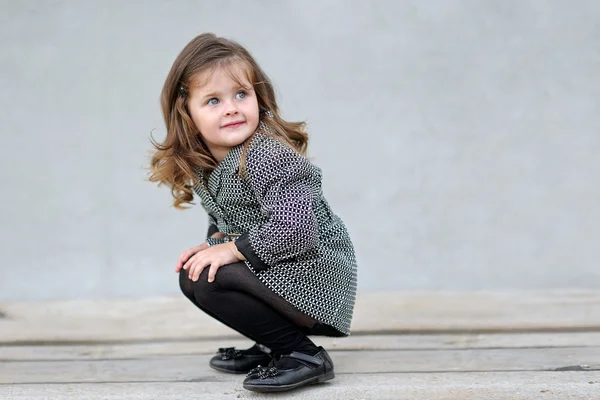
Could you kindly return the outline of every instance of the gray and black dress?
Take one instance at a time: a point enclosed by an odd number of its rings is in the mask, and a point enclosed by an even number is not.
[[[246,177],[240,177],[239,171],[243,145],[235,146],[211,173],[205,176],[206,187],[195,185],[194,189],[209,217],[209,235],[217,231],[227,235],[224,239],[206,238],[210,246],[235,239],[237,248],[246,258],[246,266],[266,287],[302,312],[336,331],[336,337],[349,335],[356,293],[357,271],[354,248],[346,228],[340,218],[334,214],[323,195],[321,184],[321,170],[291,148],[259,129],[250,140],[246,156]]]

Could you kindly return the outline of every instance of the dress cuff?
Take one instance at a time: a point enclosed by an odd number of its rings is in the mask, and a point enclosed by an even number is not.
[[[206,239],[206,243],[207,243],[209,247],[225,243],[225,239],[223,238],[210,238],[210,237]]]
[[[262,261],[257,255],[250,244],[249,233],[244,233],[239,236],[235,242],[235,244],[238,250],[250,263],[255,271],[260,271],[265,270],[270,267]]]

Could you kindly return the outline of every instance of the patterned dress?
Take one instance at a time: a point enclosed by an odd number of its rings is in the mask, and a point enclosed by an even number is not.
[[[290,147],[265,133],[264,129],[259,129],[250,140],[246,156],[246,177],[239,177],[239,171],[243,144],[231,149],[221,163],[207,177],[200,168],[197,173],[206,180],[206,188],[195,184],[194,189],[209,217],[209,232],[222,232],[227,236],[223,239],[207,238],[209,246],[235,239],[237,248],[247,258],[246,265],[267,287],[301,311],[321,322],[334,328],[343,336],[349,335],[356,293],[357,271],[354,248],[346,228],[340,218],[333,213],[323,195],[321,184],[321,170]]]

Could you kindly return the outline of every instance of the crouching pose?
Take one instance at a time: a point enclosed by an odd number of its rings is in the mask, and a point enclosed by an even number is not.
[[[271,82],[249,53],[237,43],[209,34],[202,34],[191,41],[177,57],[167,77],[162,91],[161,104],[168,134],[162,143],[153,142],[155,149],[152,159],[150,180],[168,185],[173,195],[175,207],[180,208],[197,196],[208,215],[209,227],[205,241],[182,253],[176,267],[183,294],[202,311],[255,342],[250,349],[221,348],[210,361],[210,366],[222,372],[247,374],[243,383],[244,388],[259,392],[282,391],[334,378],[334,365],[326,350],[314,344],[307,336],[316,335],[343,337],[349,335],[356,291],[356,265],[354,249],[345,225],[331,209],[323,195],[321,184],[321,170],[305,157],[308,138],[303,124],[283,120],[280,115]]]

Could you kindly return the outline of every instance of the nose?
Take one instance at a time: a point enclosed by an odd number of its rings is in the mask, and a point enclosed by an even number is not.
[[[228,103],[225,109],[225,116],[233,116],[238,114],[239,113],[237,108],[234,103],[230,103],[232,102]]]

